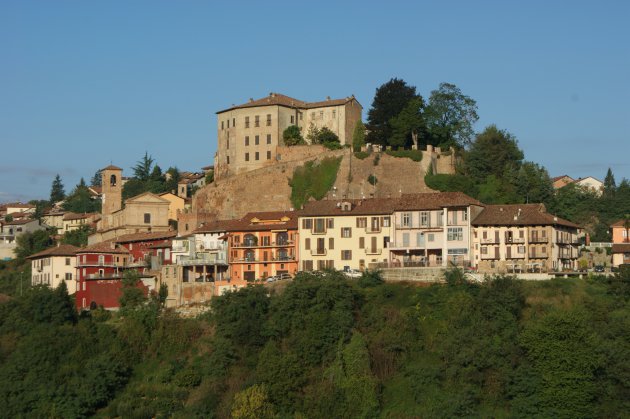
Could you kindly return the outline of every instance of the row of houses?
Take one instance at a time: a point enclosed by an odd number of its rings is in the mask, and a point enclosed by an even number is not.
[[[486,205],[460,192],[408,194],[388,199],[326,200],[309,202],[300,211],[252,212],[237,220],[221,220],[205,223],[189,234],[177,236],[176,232],[168,230],[126,234],[79,249],[61,246],[30,256],[33,266],[33,284],[56,286],[63,280],[75,295],[78,309],[99,306],[116,309],[120,295],[121,279],[125,270],[135,269],[140,275],[144,289],[149,293],[164,284],[168,289],[168,306],[207,301],[214,296],[278,275],[326,269],[359,270],[388,267],[445,267],[454,265],[476,269],[482,272],[545,272],[577,269],[579,226],[548,213],[542,204]]]

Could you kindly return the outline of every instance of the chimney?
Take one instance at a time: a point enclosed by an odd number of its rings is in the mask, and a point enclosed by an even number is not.
[[[328,101],[330,101],[331,97],[330,99],[330,96],[327,96],[326,99]]]
[[[252,103],[254,101],[253,98],[249,98],[249,102]]]

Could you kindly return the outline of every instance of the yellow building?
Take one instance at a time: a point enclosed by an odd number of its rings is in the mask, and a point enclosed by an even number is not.
[[[367,200],[326,200],[309,202],[300,213],[298,229],[300,270],[306,271],[328,269],[360,269],[369,268],[370,264],[385,263],[389,260],[389,243],[393,233],[391,215],[393,211],[392,200],[384,199],[369,199]]]
[[[268,97],[256,100],[251,99],[246,103],[217,112],[217,152],[215,158],[215,179],[220,179],[230,175],[242,173],[272,164],[281,158],[277,148],[284,146],[282,135],[287,126],[295,125],[301,128],[304,137],[311,126],[318,128],[327,127],[338,136],[341,144],[351,144],[354,126],[361,118],[362,106],[353,96],[341,99],[329,99],[319,102],[306,102],[272,92]]]
[[[177,221],[179,212],[183,212],[186,206],[186,199],[180,196],[174,194],[170,192],[165,192],[158,195],[169,202],[168,213],[168,219],[171,221]]]
[[[577,236],[580,230],[579,226],[548,213],[543,204],[514,204],[512,205],[489,205],[473,220],[474,232],[473,237],[475,261],[480,271],[505,273],[514,272],[543,272],[569,270],[577,270],[578,248],[579,244]]]
[[[65,282],[69,294],[75,294],[77,281],[76,274],[76,255],[77,247],[65,244],[50,248],[27,257],[31,262],[31,285],[46,285],[52,288],[57,288],[61,282]]]

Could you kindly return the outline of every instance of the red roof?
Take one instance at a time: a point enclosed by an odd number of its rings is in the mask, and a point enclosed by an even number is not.
[[[504,204],[500,205],[487,205],[484,209],[471,223],[476,226],[505,226],[558,225],[575,228],[580,228],[579,226],[569,221],[553,215],[546,212],[545,204]]]
[[[247,214],[239,220],[234,220],[228,224],[227,231],[263,231],[283,229],[297,229],[298,224],[297,220],[299,215],[294,211],[275,211],[271,212],[252,212]]]
[[[157,240],[170,239],[176,237],[177,232],[168,230],[169,231],[151,232],[133,233],[120,236],[113,240],[117,243],[126,243],[144,241],[152,241]]]
[[[119,254],[125,254],[130,252],[122,246],[120,246],[113,242],[108,240],[109,241],[105,241],[87,246],[78,250],[77,249],[77,254],[86,253],[96,253]]]

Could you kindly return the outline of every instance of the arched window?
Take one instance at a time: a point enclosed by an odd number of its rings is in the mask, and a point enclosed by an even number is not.
[[[280,249],[277,254],[278,258],[278,260],[283,261],[288,260],[289,258],[287,249]]]
[[[245,246],[256,246],[258,241],[256,236],[252,234],[246,234],[244,237],[244,242],[243,242]]]
[[[276,241],[277,245],[284,245],[288,244],[288,233],[286,232],[281,232],[276,235]]]
[[[245,256],[245,260],[249,262],[251,261],[255,261],[255,252],[252,250],[246,250],[244,256]]]
[[[112,174],[110,177],[110,185],[112,186],[116,186],[117,181],[116,176],[117,175]]]

